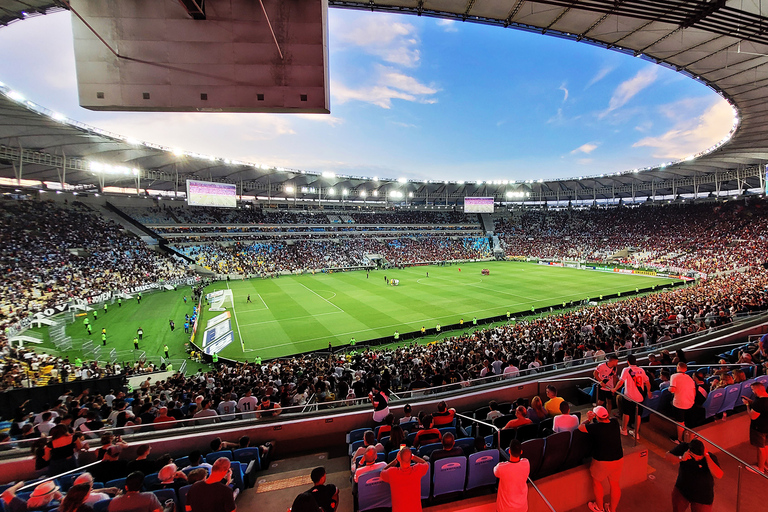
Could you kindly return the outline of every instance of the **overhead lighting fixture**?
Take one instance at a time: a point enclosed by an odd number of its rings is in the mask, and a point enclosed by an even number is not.
[[[284,191],[285,189],[285,192],[290,194],[294,192],[294,190],[295,190],[293,186],[287,185],[289,186],[285,186]]]
[[[183,156],[184,152],[184,151],[178,148],[174,148],[172,151],[173,155],[174,155],[178,157]]]
[[[342,191],[342,195],[347,195],[349,191],[347,190],[349,189],[344,188]]]
[[[336,177],[336,174],[332,172],[324,171],[326,172],[322,172],[322,177],[332,179]]]
[[[376,197],[378,196],[378,192],[377,190],[373,190],[372,193],[373,196]]]
[[[11,99],[18,102],[24,102],[25,100],[24,96],[19,93],[15,91],[12,90],[8,92],[7,96]]]
[[[402,184],[408,183],[407,182],[407,178],[403,177],[399,177],[397,181]]]
[[[62,114],[57,112],[55,112],[51,114],[51,118],[59,122],[63,122],[66,121],[67,117]]]
[[[360,192],[360,196],[364,198],[367,197],[367,194],[365,190],[361,190]]]

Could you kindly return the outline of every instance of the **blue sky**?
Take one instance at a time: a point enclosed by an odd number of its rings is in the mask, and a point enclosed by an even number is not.
[[[583,176],[627,170],[681,158],[707,148],[727,135],[732,123],[732,109],[711,90],[676,73],[644,61],[584,44],[512,30],[420,17],[331,9],[329,16],[331,96],[332,115],[186,114],[90,112],[78,106],[69,14],[63,13],[26,20],[0,30],[0,80],[23,93],[27,98],[71,118],[124,135],[190,151],[270,165],[354,175],[435,180],[518,180]]]

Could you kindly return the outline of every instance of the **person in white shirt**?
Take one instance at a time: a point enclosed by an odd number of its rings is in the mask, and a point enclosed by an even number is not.
[[[375,447],[369,445],[365,450],[362,458],[359,464],[357,464],[354,473],[354,480],[356,484],[360,476],[370,471],[384,468],[388,465],[384,462],[377,462],[378,453]]]
[[[628,428],[629,419],[632,415],[636,415],[635,422],[635,431],[630,434],[639,439],[639,432],[641,421],[641,417],[642,407],[636,406],[635,402],[642,403],[644,399],[650,392],[651,387],[649,378],[643,369],[638,367],[636,359],[634,355],[631,354],[627,356],[628,367],[623,370],[614,391],[618,391],[623,386],[623,392],[626,397],[622,397],[621,406],[622,418],[621,435],[630,435]]]
[[[517,366],[517,360],[514,358],[510,358],[508,362],[508,366],[503,370],[503,374],[505,378],[513,378],[519,376],[519,369]]]
[[[240,398],[237,404],[237,408],[240,412],[245,413],[255,411],[258,405],[258,399],[252,395],[252,391],[249,389],[242,398]],[[249,417],[256,417],[250,415],[248,416],[244,416],[244,418]]]
[[[553,422],[553,430],[555,433],[564,432],[571,432],[579,427],[579,419],[576,415],[570,414],[570,407],[567,401],[564,401],[559,404],[560,414],[554,417]]]
[[[229,400],[220,402],[217,408],[218,413],[221,417],[221,421],[231,421],[235,419],[234,413],[236,412],[237,402],[235,402],[236,395],[234,393],[230,395]]]
[[[600,383],[597,392],[597,405],[601,406],[605,406],[610,416],[612,407],[614,394],[613,389],[615,385],[616,381],[618,358],[615,354],[610,354],[604,362],[598,365],[593,374],[594,379]]]
[[[110,499],[122,489],[112,488],[103,488],[98,490],[98,492],[94,492],[93,485],[93,476],[88,472],[80,474],[74,481],[73,485],[87,484],[92,488],[84,502],[87,505],[92,505],[99,501]]]
[[[676,442],[681,443],[685,441],[684,436],[685,432],[683,426],[687,412],[693,407],[696,393],[696,387],[692,378],[685,373],[687,370],[687,364],[680,361],[677,365],[677,373],[671,376],[669,390],[674,394],[672,403],[673,407],[673,419],[678,422]]]
[[[497,494],[496,507],[496,512],[526,512],[528,508],[528,491],[527,480],[530,473],[530,462],[522,457],[522,448],[519,440],[513,439],[509,445],[510,458],[508,462],[501,462],[494,467],[494,475],[499,478],[499,486]]]

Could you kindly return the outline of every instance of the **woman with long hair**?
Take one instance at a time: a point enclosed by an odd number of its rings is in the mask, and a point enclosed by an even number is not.
[[[67,492],[57,511],[60,512],[93,512],[92,507],[84,503],[90,492],[91,488],[90,484],[78,484],[72,486]]]
[[[527,413],[528,418],[534,423],[539,423],[548,417],[548,413],[544,407],[541,399],[539,396],[535,396],[531,402],[531,406],[528,408]]]

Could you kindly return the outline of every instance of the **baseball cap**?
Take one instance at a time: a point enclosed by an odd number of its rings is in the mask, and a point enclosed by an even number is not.
[[[40,484],[36,486],[32,493],[30,497],[41,497],[46,496],[59,490],[59,486],[56,485],[54,481],[50,480]]]
[[[592,410],[599,419],[606,419],[610,416],[607,410],[604,406],[597,406]]]

